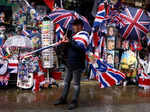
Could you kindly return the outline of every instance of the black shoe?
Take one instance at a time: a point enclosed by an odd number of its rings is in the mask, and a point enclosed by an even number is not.
[[[67,103],[67,101],[61,98],[57,100],[54,104],[55,106],[60,105],[68,104]]]
[[[69,103],[68,110],[72,110],[78,107],[78,105],[77,101],[72,101],[70,105]]]

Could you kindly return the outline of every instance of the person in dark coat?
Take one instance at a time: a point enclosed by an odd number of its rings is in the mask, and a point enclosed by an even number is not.
[[[88,32],[84,31],[83,30],[83,24],[82,20],[76,20],[71,24],[73,25],[73,29],[74,33],[73,37],[69,39],[68,37],[65,37],[65,39],[61,41],[63,41],[63,43],[68,43],[67,57],[66,61],[67,71],[66,75],[64,79],[64,88],[61,96],[54,104],[54,105],[67,104],[67,98],[69,91],[72,79],[73,79],[74,83],[73,82],[74,91],[73,95],[72,100],[68,107],[69,110],[76,108],[78,105],[78,99],[80,92],[80,80],[83,69],[84,71],[85,65],[85,50],[77,44],[77,42],[72,38],[76,35],[83,32],[87,35],[88,35]]]

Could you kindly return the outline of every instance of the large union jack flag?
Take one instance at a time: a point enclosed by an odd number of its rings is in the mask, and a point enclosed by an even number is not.
[[[149,32],[150,28],[150,18],[145,14],[144,10],[136,8],[130,7],[126,8],[124,8],[126,9],[121,12],[119,17],[117,18],[120,23],[122,27],[121,28],[121,33],[123,37],[123,38],[133,40],[138,40],[142,38],[142,36],[143,38],[145,34]]]
[[[125,74],[124,74],[118,70],[117,70],[106,63],[102,60],[97,58],[95,63],[91,64],[90,65],[90,66],[92,73],[90,74],[94,76],[91,76],[91,78],[96,77],[96,78],[99,82],[101,88],[112,87],[114,85],[115,85],[119,84],[121,80],[125,79]]]

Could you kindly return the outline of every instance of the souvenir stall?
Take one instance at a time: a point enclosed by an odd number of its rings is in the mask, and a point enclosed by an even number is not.
[[[16,7],[12,7],[12,13],[13,17],[14,17],[12,22],[15,27],[16,31],[13,32],[13,35],[7,35],[7,38],[3,38],[5,37],[4,32],[6,29],[6,27],[4,27],[9,25],[5,23],[1,24],[0,23],[0,28],[2,32],[1,32],[0,36],[1,50],[0,49],[1,58],[2,70],[4,67],[8,69],[5,72],[5,73],[1,71],[0,76],[0,82],[2,86],[7,86],[8,84],[15,85],[17,84],[17,87],[25,89],[29,89],[33,87],[35,85],[34,82],[34,73],[38,72],[39,68],[39,65],[38,60],[39,60],[38,56],[28,56],[23,59],[20,59],[21,56],[31,51],[31,50],[35,50],[41,47],[41,36],[38,29],[39,29],[39,25],[37,23],[37,26],[34,26],[35,24],[30,22],[30,25],[28,24],[30,20],[27,18],[32,18],[32,17],[35,12],[31,11],[31,7],[30,9],[24,2],[20,2],[19,4],[13,5]],[[4,18],[5,16],[3,12],[0,17],[2,19],[0,20],[5,20]],[[8,28],[11,29],[12,26]],[[4,41],[5,39],[6,41],[6,42]]]
[[[150,31],[150,18],[147,13],[149,13],[143,9],[130,6],[127,6],[122,4],[118,1],[108,1],[102,0],[99,4],[97,12],[93,26],[94,32],[95,34],[100,32],[103,34],[99,35],[94,35],[93,37],[93,41],[95,42],[96,39],[97,43],[97,44],[94,43],[94,47],[96,47],[96,49],[100,47],[101,49],[103,46],[107,49],[102,51],[100,48],[99,53],[99,54],[102,53],[107,55],[102,59],[106,60],[107,64],[111,65],[111,66],[121,70],[122,72],[126,74],[126,80],[131,84],[137,84],[138,80],[138,68],[139,58],[138,60],[139,52],[144,49],[143,48],[142,41],[144,40],[148,42],[148,36],[145,35]],[[106,44],[107,45],[105,45],[100,44],[102,43],[101,39],[105,34]],[[118,34],[114,36],[114,29],[118,29]],[[105,8],[101,8],[104,4]],[[137,14],[140,14],[140,16],[137,16]],[[134,19],[138,18],[138,20]],[[98,55],[98,56],[102,57],[99,55]]]
[[[76,19],[81,19],[84,24],[84,30],[91,33],[91,37],[87,43],[92,47],[88,49],[89,46],[85,46],[87,47],[86,51],[89,52],[92,48],[92,59],[95,58],[96,60],[94,64],[89,62],[89,64],[92,68],[94,77],[100,82],[102,88],[105,87],[110,87],[119,83],[126,78],[127,82],[136,82],[137,75],[137,71],[138,63],[140,63],[144,69],[140,74],[146,74],[147,80],[149,72],[145,72],[145,68],[150,67],[148,66],[142,65],[143,61],[139,61],[139,51],[142,50],[142,46],[141,42],[148,31],[149,33],[150,23],[150,18],[146,14],[143,9],[136,8],[123,6],[124,7],[119,8],[113,4],[108,1],[103,0],[99,5],[98,11],[92,29],[87,20],[87,19],[74,11],[63,9],[55,8],[46,18],[43,18],[47,9],[41,6],[38,6],[39,13],[36,12],[35,7],[30,5],[26,0],[14,8],[13,9],[13,15],[14,19],[13,23],[17,28],[15,36],[9,36],[5,43],[4,38],[4,33],[5,27],[1,27],[5,25],[0,25],[0,34],[1,55],[0,64],[2,69],[0,69],[0,78],[1,86],[5,81],[5,85],[9,84],[7,83],[12,73],[13,74],[17,75],[17,87],[25,89],[30,89],[32,88],[34,92],[40,91],[40,86],[44,87],[44,86],[48,87],[51,82],[50,74],[57,76],[52,72],[54,67],[55,54],[52,47],[57,46],[61,41],[65,35],[64,31],[68,32],[69,30],[72,31],[71,23]],[[59,24],[56,30],[56,39],[54,36],[55,24]],[[0,19],[2,22],[5,16],[2,12],[0,15]],[[143,77],[140,76],[141,79],[139,80],[140,86],[142,85]],[[102,85],[102,79],[106,79],[108,85],[104,83]],[[139,18],[137,16],[138,10],[142,12]],[[134,21],[135,16],[139,21]],[[56,44],[53,44],[54,40],[57,40]],[[149,40],[147,35],[146,40],[148,39],[148,44],[150,39]],[[105,8],[101,8],[101,6],[105,6]],[[114,77],[116,80],[112,81]],[[118,76],[121,78],[119,80]]]
[[[36,6],[36,7],[39,12],[39,13],[36,12],[35,7],[31,6],[26,0],[23,0],[23,1],[16,4],[16,7],[12,7],[13,17],[13,25],[16,26],[16,30],[14,34],[15,35],[9,35],[9,37],[5,43],[3,40],[4,37],[3,32],[0,34],[1,38],[1,58],[0,64],[3,65],[0,67],[4,68],[5,66],[6,71],[0,71],[0,81],[2,86],[4,85],[8,85],[8,81],[13,81],[8,79],[11,78],[9,77],[16,76],[13,78],[14,84],[17,84],[17,87],[24,89],[30,89],[32,88],[34,92],[36,92],[40,90],[40,86],[47,85],[46,87],[47,87],[53,83],[56,84],[55,80],[52,78],[48,78],[50,77],[49,75],[54,67],[54,60],[56,56],[54,56],[54,52],[50,45],[53,44],[54,36],[54,24],[50,21],[43,21],[42,15],[46,16],[47,8],[40,6],[41,5]],[[2,13],[0,16],[1,21],[6,16]],[[0,26],[1,30],[5,30],[5,27],[1,27]],[[6,84],[3,83],[5,82]]]

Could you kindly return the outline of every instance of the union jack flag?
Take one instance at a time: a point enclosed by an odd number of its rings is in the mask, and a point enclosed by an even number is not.
[[[142,46],[140,40],[139,42],[135,41],[133,41],[130,43],[130,47],[132,51],[134,51],[138,50],[138,51],[142,50]]]
[[[98,42],[98,45],[95,50],[95,53],[97,56],[102,58],[104,56],[105,42],[105,37],[103,36],[101,36]]]
[[[62,21],[64,29],[65,27],[66,29],[68,25],[72,19],[77,19],[77,17],[73,15],[74,14],[70,11],[68,11],[64,9],[58,8],[60,9],[58,9],[50,14],[48,17],[52,19],[51,20],[55,23],[58,23]]]
[[[12,70],[8,73],[18,73],[18,60],[14,60],[10,59],[7,61],[9,61],[8,66],[9,70],[10,69]]]
[[[84,31],[81,31],[79,32],[73,36],[73,38],[76,42],[78,46],[82,48],[82,49],[86,51],[88,47],[89,43],[89,36],[88,32]]]
[[[94,23],[94,27],[98,26],[104,22],[105,16],[106,15],[105,6],[104,2],[102,2],[101,4],[100,2],[97,12]]]
[[[125,74],[124,74],[118,70],[117,70],[114,68],[113,68],[102,60],[98,59],[97,59],[95,63],[90,65],[91,68],[93,73],[91,74],[95,76],[90,76],[92,77],[97,77],[95,78],[99,81],[101,89],[102,88],[111,87],[111,86],[119,84],[121,80],[125,79]]]
[[[126,8],[125,9],[125,10],[121,12],[118,18],[119,22],[122,24],[121,33],[123,37],[123,38],[127,39],[136,40],[142,39],[140,38],[142,37],[147,33],[149,32],[150,20],[150,18],[145,14],[144,10],[136,8],[130,7]]]
[[[91,31],[91,27],[89,23],[88,24],[88,20],[84,17],[73,11],[67,10],[60,8],[58,8],[56,9],[46,17],[49,17],[52,22],[57,24],[61,25],[62,28],[72,30],[72,24],[71,24],[74,20],[79,19],[81,19],[83,21],[84,25],[84,27],[83,25],[85,31],[89,31],[89,32]]]
[[[90,37],[89,41],[90,39],[90,43],[91,47],[92,47],[96,50],[94,52],[96,53],[94,54],[100,57],[103,57],[104,59],[105,51],[105,46],[106,42],[105,44],[105,38],[103,34],[100,30],[100,27],[98,30],[94,30],[91,34]]]
[[[45,78],[44,72],[48,72],[42,67],[42,62],[40,61],[38,61],[38,65],[39,67],[38,72],[35,72],[34,75],[34,84],[32,90],[33,92],[37,92],[40,91],[40,87],[46,83]]]
[[[105,21],[109,19],[110,7],[110,5],[108,5],[108,0],[104,0],[100,2],[98,8],[94,23],[93,27],[94,26],[95,27],[100,26],[105,24],[103,23],[107,22]]]
[[[107,31],[106,25],[108,20],[109,20],[110,16],[109,14],[110,12],[110,5],[107,3],[110,1],[106,0],[101,0],[103,1],[100,1],[97,12],[94,22],[93,27],[93,31],[90,37],[90,40],[93,46],[94,47],[96,48],[96,52],[99,53],[101,53],[103,48],[104,48],[104,39],[102,35],[102,33],[106,33]]]
[[[100,41],[99,32],[97,31],[93,31],[90,36],[90,42],[92,45],[92,47],[98,47],[99,39]]]
[[[40,72],[42,71],[35,73],[34,76],[34,85],[32,90],[33,92],[37,92],[40,91],[40,85],[41,87],[44,83],[45,85],[45,79],[44,72]]]

